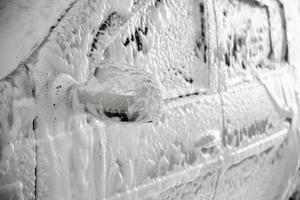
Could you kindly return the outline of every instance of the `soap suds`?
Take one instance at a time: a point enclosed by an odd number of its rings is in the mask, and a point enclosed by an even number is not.
[[[264,187],[265,181],[275,172],[279,175],[273,178],[274,182],[291,180],[297,161],[291,161],[295,155],[299,157],[299,151],[293,147],[299,146],[298,119],[298,94],[293,93],[294,86],[290,75],[284,76],[275,85],[264,79],[259,83],[265,86],[283,118],[287,129],[292,122],[292,128],[270,134],[276,127],[266,118],[236,129],[230,120],[227,127],[223,127],[221,102],[219,94],[204,94],[209,84],[208,76],[209,66],[213,61],[206,39],[210,33],[206,1],[188,3],[179,1],[124,1],[102,1],[78,1],[53,29],[51,35],[26,63],[30,70],[34,84],[26,90],[26,97],[12,101],[2,97],[5,112],[0,114],[7,118],[13,113],[13,123],[4,125],[5,130],[13,131],[14,151],[8,164],[14,164],[12,169],[27,169],[18,173],[16,183],[0,189],[0,192],[13,190],[21,196],[40,199],[175,199],[211,198],[218,199],[240,197],[244,194],[249,194],[249,200],[273,196],[271,188],[265,195],[256,189]],[[118,123],[103,123],[102,119],[115,118],[119,121],[148,121],[158,114],[161,104],[164,104],[157,122],[142,124]],[[244,45],[242,39],[235,37],[231,45],[238,59],[238,44]],[[102,59],[112,59],[130,65],[100,64]],[[1,163],[8,160],[11,153],[8,148]],[[131,107],[133,101],[141,101],[141,108]],[[29,139],[19,140],[20,133],[28,134]],[[252,186],[250,192],[244,191],[246,183]],[[21,94],[22,89],[14,88],[14,94]],[[12,172],[8,170],[5,181],[10,179]],[[13,102],[14,112],[8,105]],[[164,103],[160,102],[160,95],[165,99]],[[247,71],[251,76],[256,77],[255,73]],[[135,116],[136,110],[144,111]],[[240,66],[247,69],[243,61]],[[26,174],[25,179],[18,174]],[[156,81],[147,75],[155,76]],[[161,94],[155,93],[161,88]],[[232,73],[241,72],[234,69]],[[101,96],[95,98],[100,91]],[[19,159],[16,155],[23,155]],[[6,123],[11,121],[4,119]]]

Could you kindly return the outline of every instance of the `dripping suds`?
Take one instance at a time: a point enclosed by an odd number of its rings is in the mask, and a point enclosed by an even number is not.
[[[35,147],[34,145],[35,151],[35,162],[36,160],[34,174],[35,174],[34,185],[34,192],[35,200],[37,199],[37,188],[38,174],[37,170],[38,167],[37,162],[38,164],[38,159],[37,154],[38,156],[37,147],[38,149],[37,145],[37,141],[36,132],[38,124],[37,123],[38,118],[37,117],[33,120],[32,125],[32,127],[34,135],[35,141]]]

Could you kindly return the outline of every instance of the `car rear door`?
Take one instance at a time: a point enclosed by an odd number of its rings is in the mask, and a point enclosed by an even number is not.
[[[224,115],[223,151],[224,155],[224,164],[217,188],[216,199],[280,199],[283,195],[297,165],[296,145],[287,140],[293,118],[290,112],[296,101],[293,82],[292,70],[288,62],[288,43],[287,39],[284,4],[279,1],[233,0],[215,0],[218,29],[218,38],[220,62],[220,81],[222,104]]]

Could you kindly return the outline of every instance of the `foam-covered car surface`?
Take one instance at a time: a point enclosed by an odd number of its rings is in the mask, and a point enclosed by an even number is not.
[[[51,28],[51,33],[26,61],[14,72],[2,80],[0,86],[0,151],[0,195],[7,199],[14,197],[20,199],[179,199],[285,199],[292,195],[298,179],[296,175],[299,167],[299,136],[298,123],[299,95],[297,85],[296,53],[298,41],[294,36],[297,30],[293,26],[296,11],[291,1],[263,0],[258,1],[246,0],[210,1],[206,0],[116,1],[96,1],[79,1],[71,5],[56,25]],[[162,107],[157,119],[151,123],[139,124],[105,123],[84,112],[76,113],[70,108],[68,99],[62,96],[72,84],[83,84],[91,78],[100,60],[115,60],[143,70],[152,75],[159,88],[163,99]],[[283,14],[282,6],[290,12]]]

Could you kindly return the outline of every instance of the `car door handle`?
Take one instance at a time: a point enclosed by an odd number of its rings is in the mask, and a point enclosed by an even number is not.
[[[76,83],[71,85],[66,91],[71,108],[76,111],[87,113],[102,121],[119,122],[129,122],[148,123],[155,120],[161,107],[162,101],[161,93],[158,85],[153,76],[145,71],[136,67],[125,64],[112,61],[104,61],[96,64],[95,69],[87,81],[83,83]],[[52,97],[57,93],[56,89],[60,87],[63,79],[69,79],[62,77],[58,77],[58,80],[54,81],[52,88],[53,92]]]
[[[198,149],[204,154],[210,154],[219,153],[221,149],[221,131],[219,130],[208,130],[205,132],[200,134],[199,137],[194,139],[194,144],[193,146]]]

